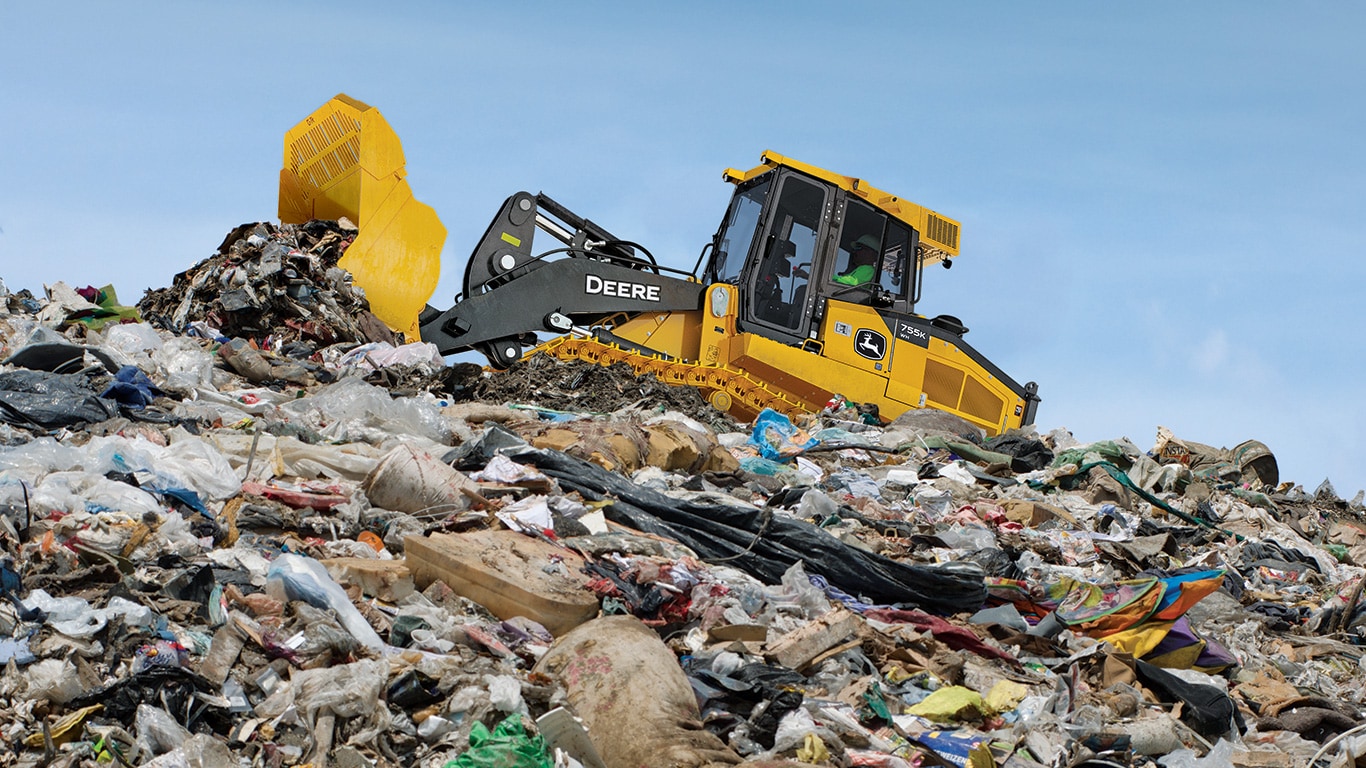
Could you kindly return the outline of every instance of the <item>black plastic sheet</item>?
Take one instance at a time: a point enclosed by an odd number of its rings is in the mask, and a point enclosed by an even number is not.
[[[1178,676],[1138,659],[1135,668],[1138,679],[1164,702],[1181,702],[1185,704],[1180,719],[1206,738],[1214,739],[1236,729],[1240,734],[1246,727],[1240,712],[1230,696],[1215,686],[1189,683]]]
[[[1012,471],[1025,472],[1039,470],[1049,465],[1054,460],[1054,454],[1041,440],[1015,435],[1002,435],[988,440],[983,444],[987,449],[1012,456]]]
[[[907,604],[943,614],[977,610],[987,599],[982,570],[975,564],[928,566],[908,564],[850,546],[812,524],[775,513],[718,502],[675,499],[637,485],[598,466],[557,451],[527,447],[503,451],[510,459],[534,466],[560,482],[561,486],[592,499],[612,498],[614,502],[603,510],[609,520],[683,543],[705,560],[725,562],[768,584],[778,584],[787,569],[800,560],[809,574],[821,576],[838,589],[877,604]]]
[[[98,397],[90,386],[87,378],[79,374],[57,374],[28,370],[16,370],[0,374],[0,420],[18,426],[51,429],[103,422],[120,414],[115,402]]]

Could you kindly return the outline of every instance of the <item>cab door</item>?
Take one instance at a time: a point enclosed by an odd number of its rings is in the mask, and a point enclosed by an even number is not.
[[[816,296],[810,290],[811,276],[818,273],[824,225],[831,201],[830,191],[826,186],[800,175],[788,173],[781,178],[777,192],[770,200],[760,237],[744,282],[748,294],[743,317],[751,331],[782,341],[798,343],[806,338]]]

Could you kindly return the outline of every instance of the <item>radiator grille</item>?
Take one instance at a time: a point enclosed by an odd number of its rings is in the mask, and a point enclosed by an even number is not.
[[[923,233],[926,238],[936,242],[951,250],[958,250],[959,228],[957,224],[931,213],[928,214],[926,232]]]
[[[963,412],[974,417],[993,424],[999,424],[1001,420],[1004,401],[992,392],[975,377],[968,377],[964,385],[961,404],[959,409]]]
[[[924,391],[928,400],[952,409],[957,409],[964,380],[964,373],[958,370],[931,359],[926,361],[924,380]]]

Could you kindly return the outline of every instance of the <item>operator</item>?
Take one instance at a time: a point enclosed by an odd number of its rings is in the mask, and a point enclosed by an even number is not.
[[[858,238],[851,247],[849,265],[843,273],[833,277],[833,282],[854,286],[861,285],[872,281],[876,274],[876,263],[878,255],[878,238],[870,233]]]

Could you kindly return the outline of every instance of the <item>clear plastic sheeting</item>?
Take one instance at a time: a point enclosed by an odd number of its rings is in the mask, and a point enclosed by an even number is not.
[[[282,405],[280,410],[292,421],[316,430],[319,434],[336,441],[380,443],[396,434],[411,434],[444,444],[451,443],[452,431],[436,402],[417,398],[394,399],[387,391],[356,378],[347,378],[313,396],[297,399]]]

